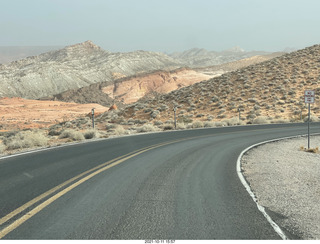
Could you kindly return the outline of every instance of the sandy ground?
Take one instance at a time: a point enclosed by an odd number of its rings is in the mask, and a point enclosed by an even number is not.
[[[0,98],[0,130],[6,130],[30,128],[40,128],[45,127],[65,121],[69,121],[77,118],[85,116],[91,113],[92,108],[95,108],[95,114],[102,113],[110,109],[97,104],[85,104],[69,103],[57,101],[43,101],[33,100],[18,98]]]
[[[320,154],[302,151],[301,147],[307,148],[307,137],[301,137],[293,139],[288,139],[276,142],[268,143],[249,150],[243,157],[241,162],[243,173],[252,190],[256,196],[259,204],[265,207],[268,213],[271,217],[285,232],[287,231],[290,239],[320,239]],[[311,136],[310,144],[310,148],[320,147],[320,136]]]

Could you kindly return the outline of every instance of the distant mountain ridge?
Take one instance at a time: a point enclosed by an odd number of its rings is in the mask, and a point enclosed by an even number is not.
[[[258,51],[247,51],[237,46],[220,52],[214,51],[209,51],[205,49],[198,48],[194,48],[181,52],[175,52],[168,55],[177,60],[183,64],[190,67],[194,68],[210,66],[237,61],[242,59],[249,58],[254,56],[263,55],[268,55],[272,52]]]
[[[59,50],[52,51],[20,60],[4,65],[0,65],[0,97],[19,97],[35,99],[49,96],[63,92],[71,89],[75,89],[99,82],[108,82],[112,83],[115,79],[132,75],[143,72],[148,72],[161,69],[168,70],[179,68],[181,64],[167,55],[161,53],[142,51],[138,51],[126,53],[111,53],[102,49],[91,41],[68,46]]]

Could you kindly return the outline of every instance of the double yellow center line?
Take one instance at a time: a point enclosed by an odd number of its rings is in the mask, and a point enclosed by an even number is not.
[[[68,180],[44,193],[26,203],[8,214],[0,219],[0,226],[7,222],[11,219],[24,211],[38,202],[48,197],[54,193],[55,194],[40,204],[35,207],[31,210],[0,231],[0,239],[1,239],[25,222],[50,204],[76,187],[90,179],[100,173],[127,160],[150,150],[163,146],[200,137],[192,137],[158,144],[144,148],[114,159],[104,163],[91,169],[84,172]],[[208,137],[206,136],[199,136],[202,137]],[[70,183],[75,182],[72,184]],[[67,187],[65,186],[70,185]]]

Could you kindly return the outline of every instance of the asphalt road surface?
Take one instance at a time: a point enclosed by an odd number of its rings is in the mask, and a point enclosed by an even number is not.
[[[1,159],[0,164],[0,239],[98,239],[115,240],[120,239],[169,240],[260,239],[281,239],[261,213],[239,180],[236,170],[236,162],[241,151],[253,144],[270,139],[307,133],[307,124],[291,124],[289,125],[270,125],[230,127],[179,131],[138,135],[97,141],[50,149]],[[320,125],[314,122],[311,126],[311,133],[320,132]]]

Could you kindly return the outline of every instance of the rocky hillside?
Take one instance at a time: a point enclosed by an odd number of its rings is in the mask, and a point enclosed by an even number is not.
[[[166,55],[159,53],[142,51],[138,51],[126,53],[111,53],[106,51],[89,41],[82,43],[66,47],[57,51],[53,51],[36,56],[30,57],[4,65],[0,65],[0,97],[19,97],[36,99],[60,93],[72,89],[80,88],[92,84],[99,82],[108,82],[112,84],[113,80],[123,77],[133,75],[142,72],[148,72],[160,69],[173,69],[178,68],[182,65]]]
[[[320,116],[320,110],[319,106],[320,98],[319,77],[320,69],[320,45],[317,45],[300,50],[257,64],[246,67],[233,72],[227,73],[219,77],[195,84],[149,100],[142,100],[126,108],[121,115],[126,120],[130,119],[137,120],[145,120],[154,123],[162,123],[173,119],[173,104],[177,106],[177,111],[178,121],[183,122],[190,122],[198,120],[203,121],[222,121],[233,118],[238,118],[239,114],[238,109],[240,109],[240,115],[242,120],[246,123],[253,123],[260,119],[267,121],[282,118],[286,120],[296,121],[306,116],[307,112],[303,94],[305,89],[314,89],[316,92],[316,102],[312,107],[312,113],[315,118]]]
[[[202,68],[183,68],[171,71],[157,71],[135,75],[119,79],[114,81],[114,84],[110,85],[108,82],[96,83],[89,86],[78,89],[71,90],[49,97],[44,98],[41,100],[56,100],[68,102],[84,103],[98,103],[104,106],[110,107],[112,104],[116,104],[118,108],[123,107],[123,103],[132,103],[146,96],[149,98],[159,94],[165,94],[177,89],[194,84],[198,82],[210,79],[210,78],[219,76],[225,73],[229,72],[273,58],[285,54],[283,53],[273,53],[275,54],[260,56],[256,56],[249,58],[224,64]]]
[[[209,51],[205,49],[194,48],[183,52],[176,52],[168,55],[177,60],[178,60],[186,66],[194,68],[197,67],[204,67],[208,66],[219,65],[225,63],[233,62],[238,60],[248,58],[259,55],[267,55],[271,53],[260,51],[252,51],[248,52],[238,47],[233,48],[219,52],[213,51]]]

